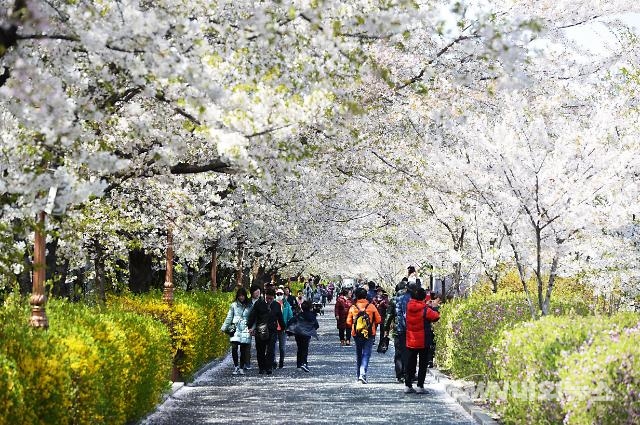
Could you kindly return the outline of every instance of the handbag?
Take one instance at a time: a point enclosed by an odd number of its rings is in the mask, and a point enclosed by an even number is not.
[[[236,325],[233,323],[231,323],[227,328],[225,332],[225,333],[231,337],[235,334],[236,330]]]
[[[270,336],[268,327],[267,323],[261,323],[256,326],[256,337],[262,341],[264,341],[268,340]]]
[[[287,336],[291,336],[295,335],[297,326],[298,324],[298,316],[296,315],[291,318],[287,324],[286,331],[285,329]]]
[[[386,336],[382,337],[381,338],[378,345],[377,350],[378,353],[383,353],[383,354],[387,352],[389,346],[390,338]]]

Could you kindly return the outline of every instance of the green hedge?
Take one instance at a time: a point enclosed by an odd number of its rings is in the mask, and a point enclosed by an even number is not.
[[[473,297],[453,303],[446,303],[441,310],[441,319],[434,327],[437,342],[436,361],[438,367],[448,370],[456,377],[480,380],[493,377],[494,365],[490,350],[500,337],[500,332],[504,329],[525,321],[532,320],[525,297],[518,295],[499,294],[489,296]],[[552,303],[552,314],[557,315],[573,313],[583,315],[589,314],[589,308],[582,299],[555,299]]]
[[[560,378],[558,371],[561,360],[591,338],[595,333],[604,330],[618,331],[638,324],[638,315],[626,313],[609,318],[565,316],[561,317],[545,317],[536,321],[523,323],[502,332],[501,339],[495,345],[493,349],[496,379],[503,391],[492,395],[495,406],[506,424],[555,424],[562,423],[565,415],[560,404],[561,394],[558,389]],[[575,373],[584,376],[581,370],[567,370],[567,376],[571,376]],[[593,375],[587,375],[586,381],[593,379]],[[605,364],[599,364],[597,368],[603,368]],[[596,422],[576,422],[585,424]]]
[[[162,299],[162,294],[158,291],[140,295],[127,295],[108,298],[108,309],[128,311],[146,315],[157,319],[164,323],[170,331],[172,339],[172,355],[181,379],[190,379],[197,370],[213,358],[218,358],[224,355],[229,347],[228,337],[220,330],[230,304],[233,300],[234,294],[230,292],[209,293],[205,292],[186,292],[176,291],[173,308],[169,307]]]
[[[625,424],[640,424],[640,318],[636,313],[635,318],[636,323],[635,327],[623,330],[614,330],[602,331],[586,341],[580,349],[559,361],[559,375],[562,394],[561,402],[565,415],[564,423],[571,425],[576,424],[600,424],[604,425]]]
[[[50,327],[47,331],[32,329],[27,323],[30,309],[26,300],[11,297],[0,310],[0,340],[4,341],[0,349],[0,381],[11,380],[15,385],[0,386],[1,413],[0,424],[30,423],[39,424],[107,424],[122,423],[138,419],[156,405],[164,391],[168,388],[171,365],[170,338],[165,326],[155,320],[123,312],[113,311],[102,313],[82,305],[53,300],[46,304]]]

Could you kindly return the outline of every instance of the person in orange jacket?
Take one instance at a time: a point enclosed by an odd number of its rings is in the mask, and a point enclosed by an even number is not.
[[[438,306],[439,298],[430,303],[425,303],[426,293],[424,288],[419,287],[413,292],[407,305],[406,316],[406,356],[404,364],[406,365],[405,376],[405,393],[425,393],[424,384],[427,370],[428,356],[427,350],[431,343],[431,333],[429,330],[431,323],[436,321],[440,318],[440,314],[434,309]],[[412,381],[416,371],[416,366],[418,362],[419,357],[417,391],[412,388]]]
[[[350,307],[346,323],[351,329],[351,334],[354,338],[356,349],[356,371],[358,381],[364,384],[368,383],[367,378],[368,366],[373,346],[375,341],[376,329],[382,320],[377,308],[367,300],[367,290],[364,288],[359,288],[355,290],[356,303]],[[365,330],[356,329],[356,323],[358,315],[362,311],[366,312],[369,318],[369,322],[370,326]]]

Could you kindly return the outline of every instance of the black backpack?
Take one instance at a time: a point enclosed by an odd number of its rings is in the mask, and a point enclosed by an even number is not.
[[[356,306],[358,313],[355,318],[353,322],[353,327],[355,332],[355,336],[358,336],[367,339],[372,335],[372,326],[370,317],[366,311],[370,303],[368,303],[362,311]]]

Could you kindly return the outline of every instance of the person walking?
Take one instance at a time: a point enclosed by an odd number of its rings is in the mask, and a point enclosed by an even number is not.
[[[406,306],[410,299],[410,293],[407,288],[407,278],[404,278],[396,287],[396,293],[388,309],[389,316],[385,325],[385,335],[389,337],[392,326],[394,331],[393,335],[394,345],[394,357],[395,375],[398,383],[404,382],[405,372],[404,362],[406,346]],[[411,288],[415,288],[415,283],[413,283]]]
[[[252,284],[250,287],[250,306],[252,310],[253,307],[258,300],[261,299],[261,295],[262,291],[260,286],[256,284]],[[251,369],[251,337],[249,343],[247,359],[244,370],[247,371]]]
[[[346,322],[350,307],[352,306],[351,295],[351,290],[347,288],[343,288],[335,303],[334,309],[334,313],[337,323],[337,327],[339,334],[341,346],[351,346],[351,333],[349,325]]]
[[[297,303],[296,298],[292,293],[291,295],[291,290],[289,286],[285,286],[283,289],[284,293],[284,297],[290,305],[293,310],[294,315],[297,314],[297,310],[299,306]]]
[[[303,292],[304,291],[300,290],[297,292],[297,296],[295,300],[295,305],[292,305],[292,306],[294,310],[294,314],[299,314],[301,311],[301,305],[304,300]]]
[[[280,305],[282,311],[283,321],[286,325],[282,328],[278,323],[277,332],[277,336],[274,342],[272,363],[275,370],[276,366],[281,370],[283,368],[287,335],[285,331],[286,326],[293,316],[293,312],[289,303],[284,294],[284,290],[280,288],[276,290],[276,300]],[[278,343],[279,353],[279,361],[276,365],[275,356],[275,344]]]
[[[259,374],[272,375],[272,365],[274,356],[273,351],[277,334],[278,325],[284,329],[285,325],[282,314],[281,308],[279,303],[275,301],[275,291],[271,288],[265,290],[265,295],[264,299],[260,298],[254,305],[248,319],[248,326],[252,335],[255,335],[257,360],[258,358]]]
[[[306,372],[310,372],[308,365],[308,354],[311,337],[318,339],[317,330],[319,326],[317,319],[317,315],[312,310],[312,303],[306,299],[301,306],[302,311],[291,320],[287,329],[287,333],[294,334],[297,346],[297,368]]]
[[[425,303],[426,291],[423,287],[418,287],[413,292],[410,300],[407,305],[406,318],[405,385],[404,393],[418,393],[425,394],[424,383],[427,371],[428,357],[428,349],[431,343],[430,338],[430,329],[431,323],[436,321],[440,318],[440,314],[431,307],[438,307],[438,301],[436,300],[431,304]],[[416,369],[418,363],[418,372],[417,389],[413,389],[412,384]]]
[[[367,284],[367,293],[366,300],[372,303],[377,294],[376,289],[376,283],[370,280]]]
[[[304,299],[312,302],[314,290],[312,284],[313,280],[310,278],[304,287]]]
[[[375,306],[367,300],[367,290],[364,288],[358,288],[355,293],[356,297],[356,303],[350,307],[346,323],[352,330],[351,334],[354,338],[356,349],[356,371],[358,381],[364,384],[368,383],[367,379],[368,367],[373,345],[375,341],[376,329],[381,320],[379,313]]]
[[[433,361],[435,356],[436,344],[436,337],[432,326],[429,326],[429,332],[427,341],[431,342],[427,349],[427,368],[433,368],[434,366]],[[435,292],[431,292],[427,296],[427,302],[433,309],[439,313],[440,299],[440,295]]]
[[[380,334],[384,336],[384,325],[387,313],[389,303],[389,299],[387,294],[382,287],[378,285],[376,289],[376,296],[374,297],[372,302],[376,307],[381,316],[382,322],[380,325]]]
[[[251,308],[251,303],[248,298],[245,288],[239,288],[236,293],[235,300],[231,304],[224,322],[221,328],[222,331],[230,335],[230,340],[234,365],[233,375],[244,375],[244,369],[248,363],[251,337],[247,324]],[[240,355],[238,357],[238,350]]]

